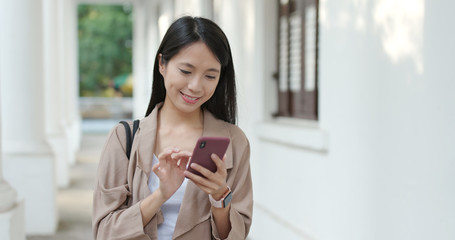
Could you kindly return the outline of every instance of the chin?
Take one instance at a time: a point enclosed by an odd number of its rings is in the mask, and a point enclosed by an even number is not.
[[[186,103],[183,103],[179,108],[180,111],[187,113],[191,113],[195,111],[197,111],[201,109],[201,105],[199,104],[190,105]]]

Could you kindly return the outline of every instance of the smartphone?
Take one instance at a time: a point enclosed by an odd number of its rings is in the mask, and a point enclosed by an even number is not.
[[[190,167],[191,163],[196,163],[213,172],[217,172],[217,167],[211,157],[212,152],[217,155],[222,159],[225,154],[230,142],[230,139],[225,137],[213,137],[203,136],[198,139],[193,151],[192,156],[188,165],[187,170],[197,175],[204,177],[202,174]]]

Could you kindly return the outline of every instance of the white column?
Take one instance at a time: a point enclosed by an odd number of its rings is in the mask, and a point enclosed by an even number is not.
[[[68,111],[66,104],[69,98],[66,86],[69,80],[65,78],[65,54],[64,29],[65,19],[62,15],[64,1],[48,0],[43,0],[43,32],[43,36],[44,94],[45,124],[45,130],[46,138],[56,158],[56,169],[57,183],[59,187],[67,187],[69,184],[69,163],[74,156],[70,140],[67,115]]]
[[[25,239],[24,224],[25,226],[24,213],[24,204],[23,200],[18,199],[16,191],[3,179],[2,158],[2,146],[1,148],[2,141],[1,132],[2,126],[0,117],[0,239],[9,240],[20,240]],[[3,78],[2,74],[2,67],[4,59],[2,55],[2,51],[0,50],[0,89],[1,89],[1,82]],[[5,45],[3,45],[1,40],[3,36],[0,34],[0,49]],[[2,116],[1,105],[1,90],[0,92],[0,116]],[[0,21],[2,20],[0,16]]]
[[[17,190],[19,197],[25,198],[25,229],[27,234],[50,234],[56,231],[58,219],[56,200],[56,185],[54,164],[56,160],[52,150],[47,141],[46,128],[46,118],[45,95],[49,93],[45,88],[44,71],[43,62],[45,61],[43,49],[43,2],[39,0],[17,0],[1,4],[3,19],[0,23],[2,35],[1,53],[2,57],[1,81],[2,93],[2,127],[4,156],[3,161],[4,178]]]
[[[3,39],[7,38],[8,31],[3,31],[4,27],[8,22],[9,17],[14,13],[6,12],[0,15],[0,34],[0,239],[11,240],[21,240],[25,239],[24,201],[20,198],[18,198],[17,192],[12,187],[4,178],[3,174],[4,168],[3,169],[2,133],[2,119],[5,114],[1,107],[3,102],[2,93],[4,90],[2,84],[5,80],[7,76],[5,74],[5,64],[8,60],[8,55],[5,54],[7,48],[6,41]],[[5,5],[3,1],[0,4]]]
[[[259,99],[247,93],[247,89],[257,88],[257,86],[254,81],[256,78],[255,72],[250,70],[258,60],[257,55],[255,55],[255,4],[254,0],[241,0],[223,1],[219,0],[215,2],[216,7],[215,20],[224,31],[229,41],[231,48],[236,76],[239,126],[246,131],[256,124],[259,119],[254,119],[250,116],[258,116],[255,114],[253,115],[250,113],[257,112],[257,105]],[[234,19],[232,16],[236,16]]]
[[[145,116],[151,94],[153,74],[153,68],[156,52],[159,46],[160,41],[158,23],[158,13],[156,10],[158,7],[158,3],[156,0],[150,1],[134,1],[133,4],[134,19],[133,32],[133,74],[134,78],[133,97],[133,119],[139,119]]]
[[[147,8],[147,2],[142,1],[133,2],[133,15],[134,19],[133,30],[133,57],[132,61],[133,65],[133,119],[139,119],[143,117],[147,108],[151,90],[151,81],[148,80],[148,73],[149,65],[153,67],[153,63],[148,63],[147,53],[148,55],[147,48],[148,44],[147,37],[147,15],[149,14],[154,15],[152,10],[149,12]]]
[[[213,17],[213,1],[211,0],[175,0],[175,6],[174,10],[176,18],[180,17],[184,15],[188,15],[198,17],[202,17],[212,19]]]
[[[59,36],[63,38],[63,55],[61,58],[64,63],[63,70],[64,68],[61,78],[65,80],[64,88],[66,93],[64,100],[64,106],[67,130],[68,132],[70,147],[73,156],[69,160],[69,164],[72,165],[76,162],[76,154],[80,147],[81,135],[81,118],[78,105],[79,95],[78,50],[77,23],[77,4],[73,1],[67,0],[69,1],[59,1],[62,8],[63,8],[59,13],[59,19],[63,22],[59,24]]]
[[[165,1],[161,0],[158,5],[158,10],[159,8],[158,15],[158,24],[159,38],[159,42],[161,42],[161,40],[164,36],[167,30],[172,23],[175,19],[175,14],[176,10],[175,9],[175,5],[174,1]]]

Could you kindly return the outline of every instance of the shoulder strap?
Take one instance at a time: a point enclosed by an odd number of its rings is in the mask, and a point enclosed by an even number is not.
[[[134,141],[134,137],[139,126],[139,124],[140,120],[134,120],[133,127],[133,131],[132,138]]]
[[[124,126],[126,134],[126,153],[128,160],[130,157],[132,145],[132,142],[134,139],[135,134],[139,126],[139,120],[135,120],[133,124],[133,133],[131,133],[131,129],[129,123],[128,123],[125,121],[121,121],[120,123]]]

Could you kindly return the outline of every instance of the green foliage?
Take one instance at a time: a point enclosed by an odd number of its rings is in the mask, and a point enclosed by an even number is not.
[[[121,86],[114,86],[114,78],[120,75],[131,74],[132,70],[132,11],[131,6],[113,5],[78,5],[78,28],[79,50],[80,91],[80,96],[111,96],[114,88],[120,89]],[[131,92],[127,93],[123,93],[123,95],[131,95]]]

